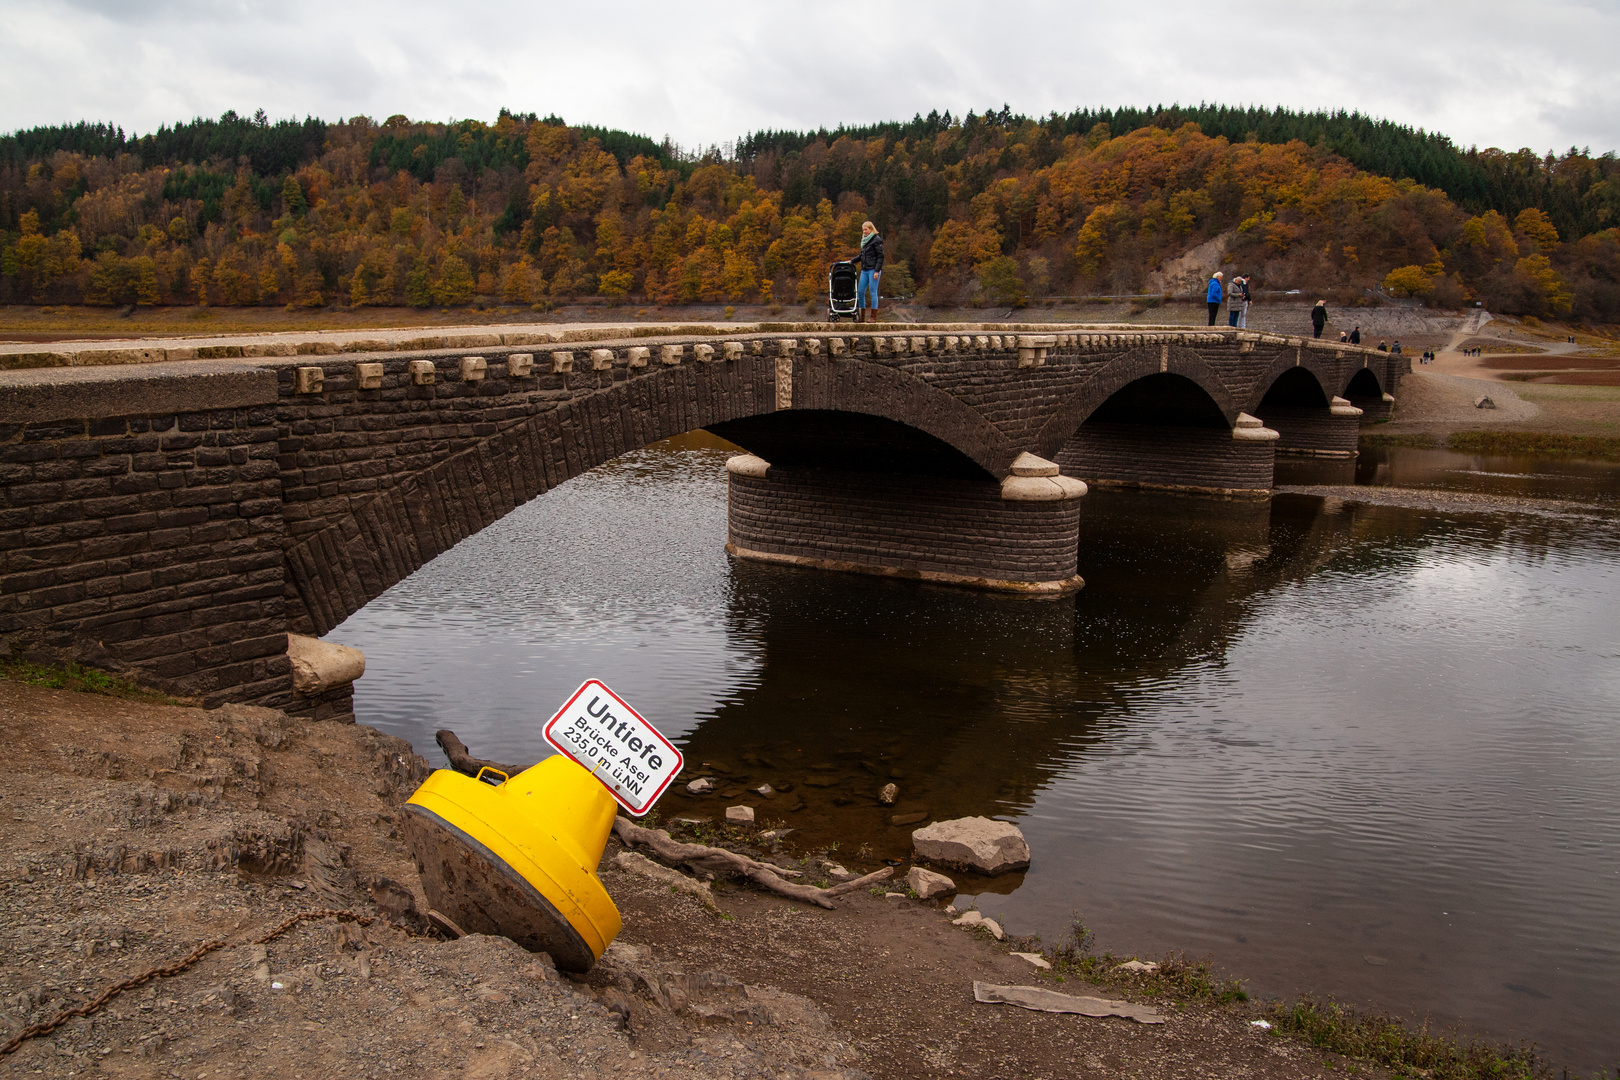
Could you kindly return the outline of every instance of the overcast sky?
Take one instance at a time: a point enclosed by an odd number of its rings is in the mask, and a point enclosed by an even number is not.
[[[1448,134],[1461,145],[1620,150],[1620,0],[1273,2],[1266,0],[1055,2],[707,2],[563,4],[534,0],[390,0],[0,0],[0,130],[99,118],[142,133],[164,122],[265,108],[271,117],[405,114],[415,119],[494,118],[500,106],[671,138],[689,148],[731,140],[751,130],[870,122],[947,109],[958,115],[1004,104],[1029,115],[1089,106],[1211,102],[1354,109]]]

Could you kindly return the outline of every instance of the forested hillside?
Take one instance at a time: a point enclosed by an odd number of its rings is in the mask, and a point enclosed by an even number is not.
[[[493,123],[279,121],[228,114],[130,138],[107,124],[35,129],[0,138],[0,303],[460,306],[478,301],[542,306],[584,295],[658,303],[809,301],[823,291],[827,263],[854,250],[862,219],[876,220],[889,245],[885,293],[915,293],[928,302],[1018,304],[1034,297],[1162,290],[1161,267],[1202,244],[1209,256],[1193,270],[1240,269],[1264,289],[1299,288],[1352,301],[1374,288],[1450,306],[1478,298],[1495,311],[1620,321],[1620,167],[1613,154],[1461,151],[1444,138],[1355,115],[1207,107],[1083,112],[1034,120],[1002,112],[809,133],[756,132],[725,152],[694,158],[641,136],[505,112]]]

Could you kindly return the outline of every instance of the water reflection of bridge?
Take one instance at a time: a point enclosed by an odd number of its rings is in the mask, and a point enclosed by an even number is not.
[[[714,814],[719,806],[746,800],[799,830],[804,844],[863,838],[881,855],[901,855],[911,829],[889,825],[889,817],[919,811],[932,817],[1023,813],[1055,776],[1112,738],[1136,699],[1199,665],[1221,663],[1229,645],[1251,628],[1256,598],[1360,553],[1366,539],[1416,527],[1413,516],[1304,496],[1279,497],[1268,504],[1196,502],[1166,496],[1101,492],[1088,499],[1079,549],[1093,585],[1079,594],[1038,602],[895,582],[864,584],[739,561],[729,632],[759,642],[762,668],[748,686],[683,739],[691,773],[719,776],[721,797],[666,796],[665,814]],[[892,780],[902,793],[893,808],[877,802],[878,790]],[[792,788],[763,801],[749,791],[763,783]]]

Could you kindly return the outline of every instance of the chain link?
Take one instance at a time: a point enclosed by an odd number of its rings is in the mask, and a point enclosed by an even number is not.
[[[14,1052],[27,1040],[51,1032],[73,1018],[90,1016],[104,1007],[114,998],[125,991],[136,988],[155,978],[165,978],[179,975],[206,956],[228,944],[224,939],[216,939],[203,944],[181,959],[110,986],[89,1002],[62,1011],[52,1018],[27,1027],[0,1048],[0,1058]],[[342,922],[353,922],[365,927],[375,921],[375,917],[359,915],[350,910],[320,909],[298,913],[288,918],[271,931],[247,944],[265,945],[300,923],[330,917]]]

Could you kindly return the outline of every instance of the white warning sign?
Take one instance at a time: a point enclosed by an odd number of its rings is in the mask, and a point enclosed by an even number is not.
[[[684,765],[680,751],[601,681],[587,680],[545,726],[543,734],[548,743],[593,773],[628,812],[638,818],[649,810]]]

